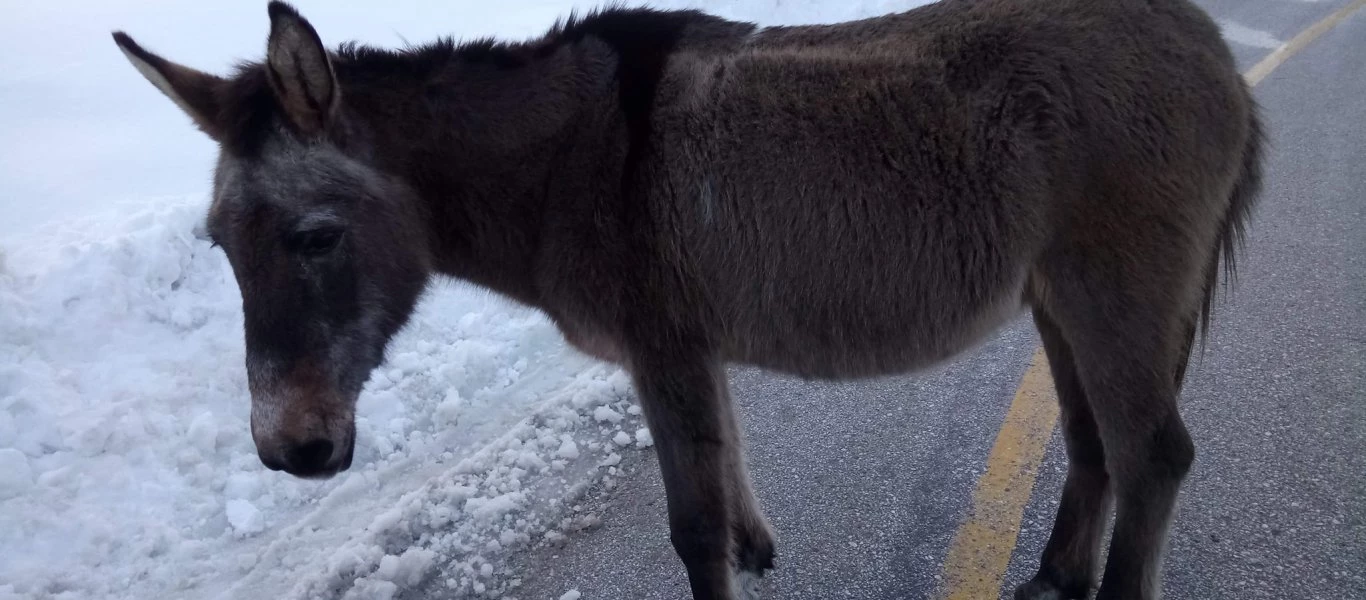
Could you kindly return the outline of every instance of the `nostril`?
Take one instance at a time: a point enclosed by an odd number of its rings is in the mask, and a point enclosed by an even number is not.
[[[264,455],[259,455],[260,459],[264,466],[273,471],[279,471],[285,468],[283,464]]]
[[[295,470],[307,472],[321,470],[328,462],[333,452],[334,446],[331,441],[324,439],[316,439],[295,447],[291,452],[290,463]]]

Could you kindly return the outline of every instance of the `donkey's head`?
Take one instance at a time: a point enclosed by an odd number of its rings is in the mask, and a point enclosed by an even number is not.
[[[354,404],[365,380],[382,359],[386,343],[407,319],[428,278],[429,250],[411,189],[372,164],[367,123],[349,110],[332,61],[312,26],[291,7],[275,1],[269,7],[271,26],[266,61],[242,66],[234,78],[222,78],[179,65],[146,51],[121,32],[113,36],[125,55],[144,76],[185,111],[202,130],[221,144],[207,229],[227,255],[242,294],[249,384],[252,399],[251,432],[264,465],[300,476],[329,476],[349,467],[354,449]]]

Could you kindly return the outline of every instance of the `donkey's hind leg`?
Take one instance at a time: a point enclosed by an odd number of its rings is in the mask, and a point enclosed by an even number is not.
[[[1070,257],[1089,262],[1049,277],[1053,295],[1045,309],[1071,347],[1075,366],[1102,442],[1105,464],[1116,503],[1115,527],[1097,600],[1154,600],[1160,596],[1160,573],[1169,528],[1180,486],[1194,459],[1194,446],[1178,412],[1176,375],[1179,361],[1185,360],[1187,323],[1192,308],[1181,300],[1194,297],[1202,276],[1193,266],[1205,261],[1149,247],[1142,262],[1130,262],[1110,251],[1113,246],[1092,246]]]
[[[1053,322],[1043,311],[1035,308],[1034,318],[1048,358],[1060,405],[1061,427],[1068,457],[1068,471],[1054,526],[1042,556],[1039,570],[1032,580],[1018,587],[1014,596],[1016,600],[1055,600],[1087,598],[1096,581],[1101,544],[1111,508],[1111,497],[1102,441],[1081,381],[1078,376],[1071,348]]]

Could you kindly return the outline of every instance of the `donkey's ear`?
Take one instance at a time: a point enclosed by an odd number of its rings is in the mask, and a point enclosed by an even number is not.
[[[267,65],[271,86],[286,115],[297,128],[308,135],[323,132],[335,118],[340,102],[340,90],[332,65],[316,31],[294,8],[284,2],[274,1],[269,4],[271,28],[267,51]]]
[[[221,140],[223,129],[219,120],[219,106],[216,92],[223,80],[216,76],[174,63],[143,49],[130,37],[122,32],[113,32],[113,38],[126,57],[142,75],[190,116],[200,129],[216,140]]]

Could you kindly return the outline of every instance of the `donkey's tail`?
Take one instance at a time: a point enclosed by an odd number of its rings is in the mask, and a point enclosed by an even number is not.
[[[1266,140],[1257,105],[1248,88],[1244,87],[1249,108],[1249,126],[1247,139],[1243,149],[1238,175],[1230,194],[1230,202],[1220,226],[1215,248],[1205,274],[1198,325],[1202,352],[1205,345],[1211,322],[1214,300],[1219,284],[1219,263],[1223,262],[1226,287],[1231,285],[1236,276],[1236,256],[1243,249],[1247,225],[1261,192],[1263,152]],[[1197,331],[1197,321],[1192,317],[1187,324],[1185,346],[1176,370],[1176,388],[1181,388]]]

